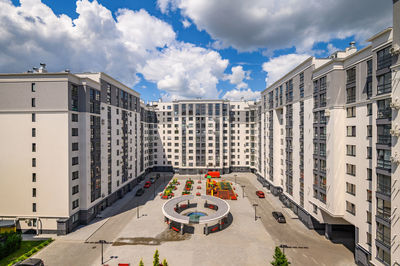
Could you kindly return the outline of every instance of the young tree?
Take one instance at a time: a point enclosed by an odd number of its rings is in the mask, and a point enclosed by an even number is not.
[[[157,248],[154,255],[153,266],[159,266],[159,253]]]
[[[139,266],[144,266],[144,264],[142,260],[142,258],[139,263]]]
[[[289,263],[285,255],[286,254],[283,254],[279,247],[276,247],[275,249],[275,253],[273,257],[274,259],[275,260],[270,263],[274,266],[288,266],[289,264]]]
[[[164,259],[162,265],[164,266],[168,266],[168,264],[166,260],[167,259]]]

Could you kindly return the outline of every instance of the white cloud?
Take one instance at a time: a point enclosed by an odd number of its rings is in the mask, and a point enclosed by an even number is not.
[[[267,71],[267,76],[266,80],[267,86],[269,86],[286,74],[295,67],[302,62],[311,56],[304,54],[288,54],[272,58],[261,66],[266,73]]]
[[[198,29],[207,31],[213,39],[221,43],[220,47],[230,46],[242,50],[253,50],[259,48],[268,48],[272,50],[296,46],[298,52],[310,51],[314,43],[321,41],[326,42],[333,38],[344,38],[355,34],[357,41],[361,41],[391,25],[392,1],[362,0],[289,0],[285,1],[277,0],[224,0],[216,1],[206,0],[202,1],[194,0],[158,0],[158,5],[163,13],[179,8],[182,15],[191,19]]]
[[[191,26],[191,23],[186,19],[185,19],[181,21],[184,28],[187,28]]]
[[[151,81],[155,82],[164,95],[169,95],[175,97],[218,97],[216,86],[227,66],[229,60],[223,60],[218,52],[177,41],[175,32],[169,24],[151,15],[145,10],[134,11],[127,9],[119,9],[114,15],[105,7],[96,1],[78,0],[76,10],[78,17],[73,20],[65,15],[55,15],[51,8],[44,4],[39,0],[20,0],[20,6],[15,6],[8,0],[0,0],[0,72],[22,72],[27,70],[41,62],[46,62],[50,71],[61,71],[67,68],[73,72],[88,71],[103,71],[131,86],[139,81],[137,74],[143,71],[143,76]]]
[[[240,100],[255,100],[259,99],[260,95],[260,92],[258,91],[253,91],[250,89],[245,90],[241,89],[234,89],[225,93],[223,97],[221,98],[226,99],[239,101]]]
[[[219,93],[216,87],[219,80],[223,78],[224,73],[229,61],[221,58],[220,54],[214,51],[188,44],[180,43],[172,47],[166,48],[163,52],[156,55],[152,58],[147,60],[147,63],[139,70],[147,80],[157,83],[158,88],[166,92],[163,98],[177,99],[202,97],[209,98],[218,98]]]
[[[225,80],[229,80],[230,83],[235,85],[237,89],[246,88],[248,87],[248,84],[243,81],[245,80],[249,80],[250,78],[250,71],[244,71],[242,66],[239,65],[231,68],[232,74],[228,75],[227,74],[224,78]]]
[[[341,50],[333,45],[334,44],[329,43],[327,46],[327,50],[329,54],[331,54],[335,52]]]

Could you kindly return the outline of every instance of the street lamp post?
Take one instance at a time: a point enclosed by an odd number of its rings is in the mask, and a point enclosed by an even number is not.
[[[104,264],[103,253],[103,244],[107,243],[106,242],[105,240],[99,240],[99,242],[101,245],[101,264],[103,265]]]
[[[236,177],[237,179],[237,174],[234,175],[235,179],[235,184],[237,184]]]
[[[139,202],[137,205],[137,217],[139,220]]]
[[[245,185],[241,185],[242,189],[243,199],[244,197],[244,191]]]
[[[259,205],[255,203],[252,205],[254,206],[255,216],[255,221],[257,221],[256,207]]]

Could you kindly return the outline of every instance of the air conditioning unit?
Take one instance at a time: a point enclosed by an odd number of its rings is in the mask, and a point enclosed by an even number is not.
[[[396,97],[390,104],[390,107],[394,109],[399,110],[400,108],[400,103],[399,98]]]

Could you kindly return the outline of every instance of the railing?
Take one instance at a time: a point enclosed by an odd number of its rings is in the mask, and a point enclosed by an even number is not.
[[[392,117],[392,110],[389,108],[385,108],[387,109],[383,109],[379,110],[378,108],[378,112],[377,117],[379,119],[391,119]]]
[[[391,171],[391,161],[381,160],[378,159],[377,162],[377,167],[380,168],[390,171]]]
[[[391,243],[390,236],[384,235],[384,233],[382,232],[377,231],[376,234],[376,239],[389,247],[391,246]]]
[[[378,135],[377,138],[377,144],[391,145],[391,136],[389,135]]]
[[[380,95],[378,94],[390,93],[392,90],[391,83],[384,83],[386,84],[378,85],[377,88],[377,94]]]
[[[392,195],[391,194],[391,186],[383,183],[378,182],[377,185],[377,192],[384,194],[388,196]]]
[[[381,218],[389,222],[390,222],[391,214],[391,208],[377,208],[377,213],[376,215]]]

